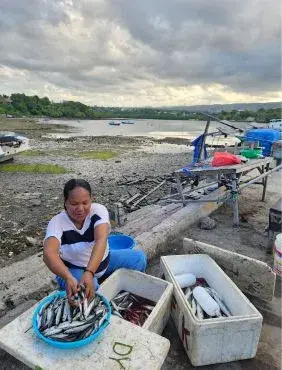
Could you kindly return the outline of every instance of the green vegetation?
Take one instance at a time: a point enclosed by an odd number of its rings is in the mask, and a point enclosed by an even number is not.
[[[97,119],[110,119],[120,117],[130,119],[140,118],[143,119],[161,119],[184,120],[190,119],[199,120],[206,120],[206,117],[200,112],[194,112],[179,108],[169,108],[165,109],[153,108],[124,108],[108,107],[88,106],[79,102],[69,101],[65,101],[58,103],[51,102],[48,97],[39,98],[38,96],[27,96],[24,94],[12,94],[11,97],[4,95],[0,95],[0,115],[6,115],[14,117],[24,117],[41,116],[56,118]],[[233,110],[230,112],[221,111],[220,113],[213,114],[222,119],[241,121],[248,119],[252,119],[257,122],[269,122],[270,119],[281,117],[281,107],[273,109],[260,109],[256,111],[246,110]]]
[[[21,156],[31,157],[35,157],[48,155],[49,154],[43,151],[37,150],[27,150],[20,153]]]
[[[68,173],[72,172],[61,166],[48,164],[0,164],[0,172],[17,172],[34,173],[59,174]]]
[[[280,118],[282,113],[281,108],[271,109],[264,109],[262,108],[256,111],[245,110],[241,111],[233,110],[231,112],[227,112],[223,111],[221,112],[217,115],[219,119],[225,120],[244,121],[248,120],[250,117],[254,119],[255,122],[261,122],[259,123],[269,122],[271,119]]]
[[[78,153],[78,156],[84,158],[88,159],[92,159],[107,160],[113,158],[118,155],[116,152],[108,151],[95,151],[89,150],[91,151],[87,151]]]
[[[21,156],[29,157],[50,156],[60,156],[79,157],[87,159],[91,159],[106,160],[116,157],[118,153],[111,151],[99,151],[91,150],[87,151],[77,152],[74,153],[73,150],[68,149],[64,149],[62,150],[45,151],[39,150],[27,150],[20,153]]]

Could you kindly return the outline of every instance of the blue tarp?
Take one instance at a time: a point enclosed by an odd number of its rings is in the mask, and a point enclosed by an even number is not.
[[[197,138],[192,141],[192,145],[194,146],[193,157],[193,162],[191,163],[195,163],[199,161],[200,151],[204,136],[204,133],[197,137]],[[206,148],[206,145],[204,145],[204,159],[207,159],[208,156]]]
[[[182,168],[182,171],[187,175],[196,179],[197,175],[194,175],[189,171],[195,166],[193,165],[199,161],[200,151],[204,136],[204,134],[201,134],[201,135],[194,139],[191,143],[194,147],[193,154],[193,158],[192,163],[188,164],[186,167]],[[207,159],[208,155],[206,147],[206,145],[204,145],[204,159]]]
[[[262,155],[266,156],[270,156],[273,142],[278,141],[280,137],[280,132],[276,130],[266,128],[268,129],[252,129],[248,131],[245,133],[245,137],[246,141],[250,142],[254,142],[258,141],[260,146],[263,147]]]

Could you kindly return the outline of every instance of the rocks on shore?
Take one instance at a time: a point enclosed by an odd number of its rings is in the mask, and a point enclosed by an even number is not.
[[[199,224],[198,224],[200,229],[207,230],[211,230],[215,228],[216,228],[216,221],[213,219],[209,217],[204,217],[200,219]]]
[[[33,247],[37,247],[41,245],[42,244],[40,240],[39,239],[27,236],[26,239],[26,244]]]

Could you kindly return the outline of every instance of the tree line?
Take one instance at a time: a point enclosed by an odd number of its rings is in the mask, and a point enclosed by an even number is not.
[[[32,96],[17,93],[10,96],[4,95],[0,95],[0,115],[6,115],[16,117],[41,117],[77,119],[110,119],[114,118],[143,119],[162,119],[185,120],[191,119],[200,120],[206,120],[206,116],[199,112],[190,112],[183,110],[178,110],[150,108],[127,108],[89,106],[79,102],[71,101],[65,101],[58,103],[50,101],[48,97],[41,98],[36,95]],[[230,112],[222,111],[214,115],[223,120],[229,120],[240,121],[253,120],[257,122],[268,122],[272,119],[281,117],[281,108],[273,109],[264,109],[262,108],[256,111],[246,110],[233,110]]]

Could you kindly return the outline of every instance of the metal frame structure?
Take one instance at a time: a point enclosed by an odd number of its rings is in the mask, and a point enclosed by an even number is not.
[[[234,226],[239,226],[238,195],[242,189],[252,184],[259,184],[263,186],[262,201],[264,201],[266,192],[268,176],[273,172],[282,168],[282,165],[278,166],[271,170],[269,168],[272,158],[267,156],[266,158],[249,160],[247,163],[235,165],[218,167],[206,166],[192,168],[188,170],[192,175],[205,176],[209,176],[213,175],[217,177],[219,185],[223,185],[227,188],[223,194],[219,195],[215,198],[209,198],[193,200],[188,199],[182,186],[181,181],[181,176],[186,176],[182,169],[174,172],[178,193],[184,206],[190,203],[212,202],[223,203],[231,200],[233,209],[233,222]],[[255,169],[259,170],[259,175],[254,176],[251,180],[240,184],[240,180],[242,176]],[[257,181],[261,180],[261,182]]]
[[[243,128],[231,122],[221,120],[210,114],[204,113],[207,117],[207,122],[205,128],[201,145],[198,156],[188,169],[186,174],[183,169],[175,171],[174,174],[178,193],[170,195],[168,200],[172,202],[182,202],[183,206],[187,205],[189,203],[214,202],[221,203],[228,201],[232,201],[233,213],[233,222],[234,226],[239,226],[239,220],[238,197],[240,191],[244,188],[254,183],[259,184],[263,186],[262,201],[264,201],[266,192],[268,175],[282,167],[281,165],[276,167],[275,169],[270,170],[270,164],[273,159],[269,157],[261,159],[252,159],[245,163],[234,165],[215,167],[208,165],[201,165],[202,158],[204,151],[206,138],[209,136],[227,135],[244,132]],[[219,186],[224,185],[226,189],[224,193],[219,195],[214,199],[207,197],[191,200],[191,192],[197,190],[197,188],[190,187],[189,192],[182,187],[181,176],[194,177],[198,178],[212,176],[216,179]],[[240,185],[240,180],[242,176],[255,169],[259,170],[259,175],[255,176],[250,180]],[[217,132],[208,133],[211,120],[214,120],[228,127],[223,129],[219,128]],[[175,199],[176,195],[180,197],[180,200]],[[207,189],[211,183],[206,185]]]

